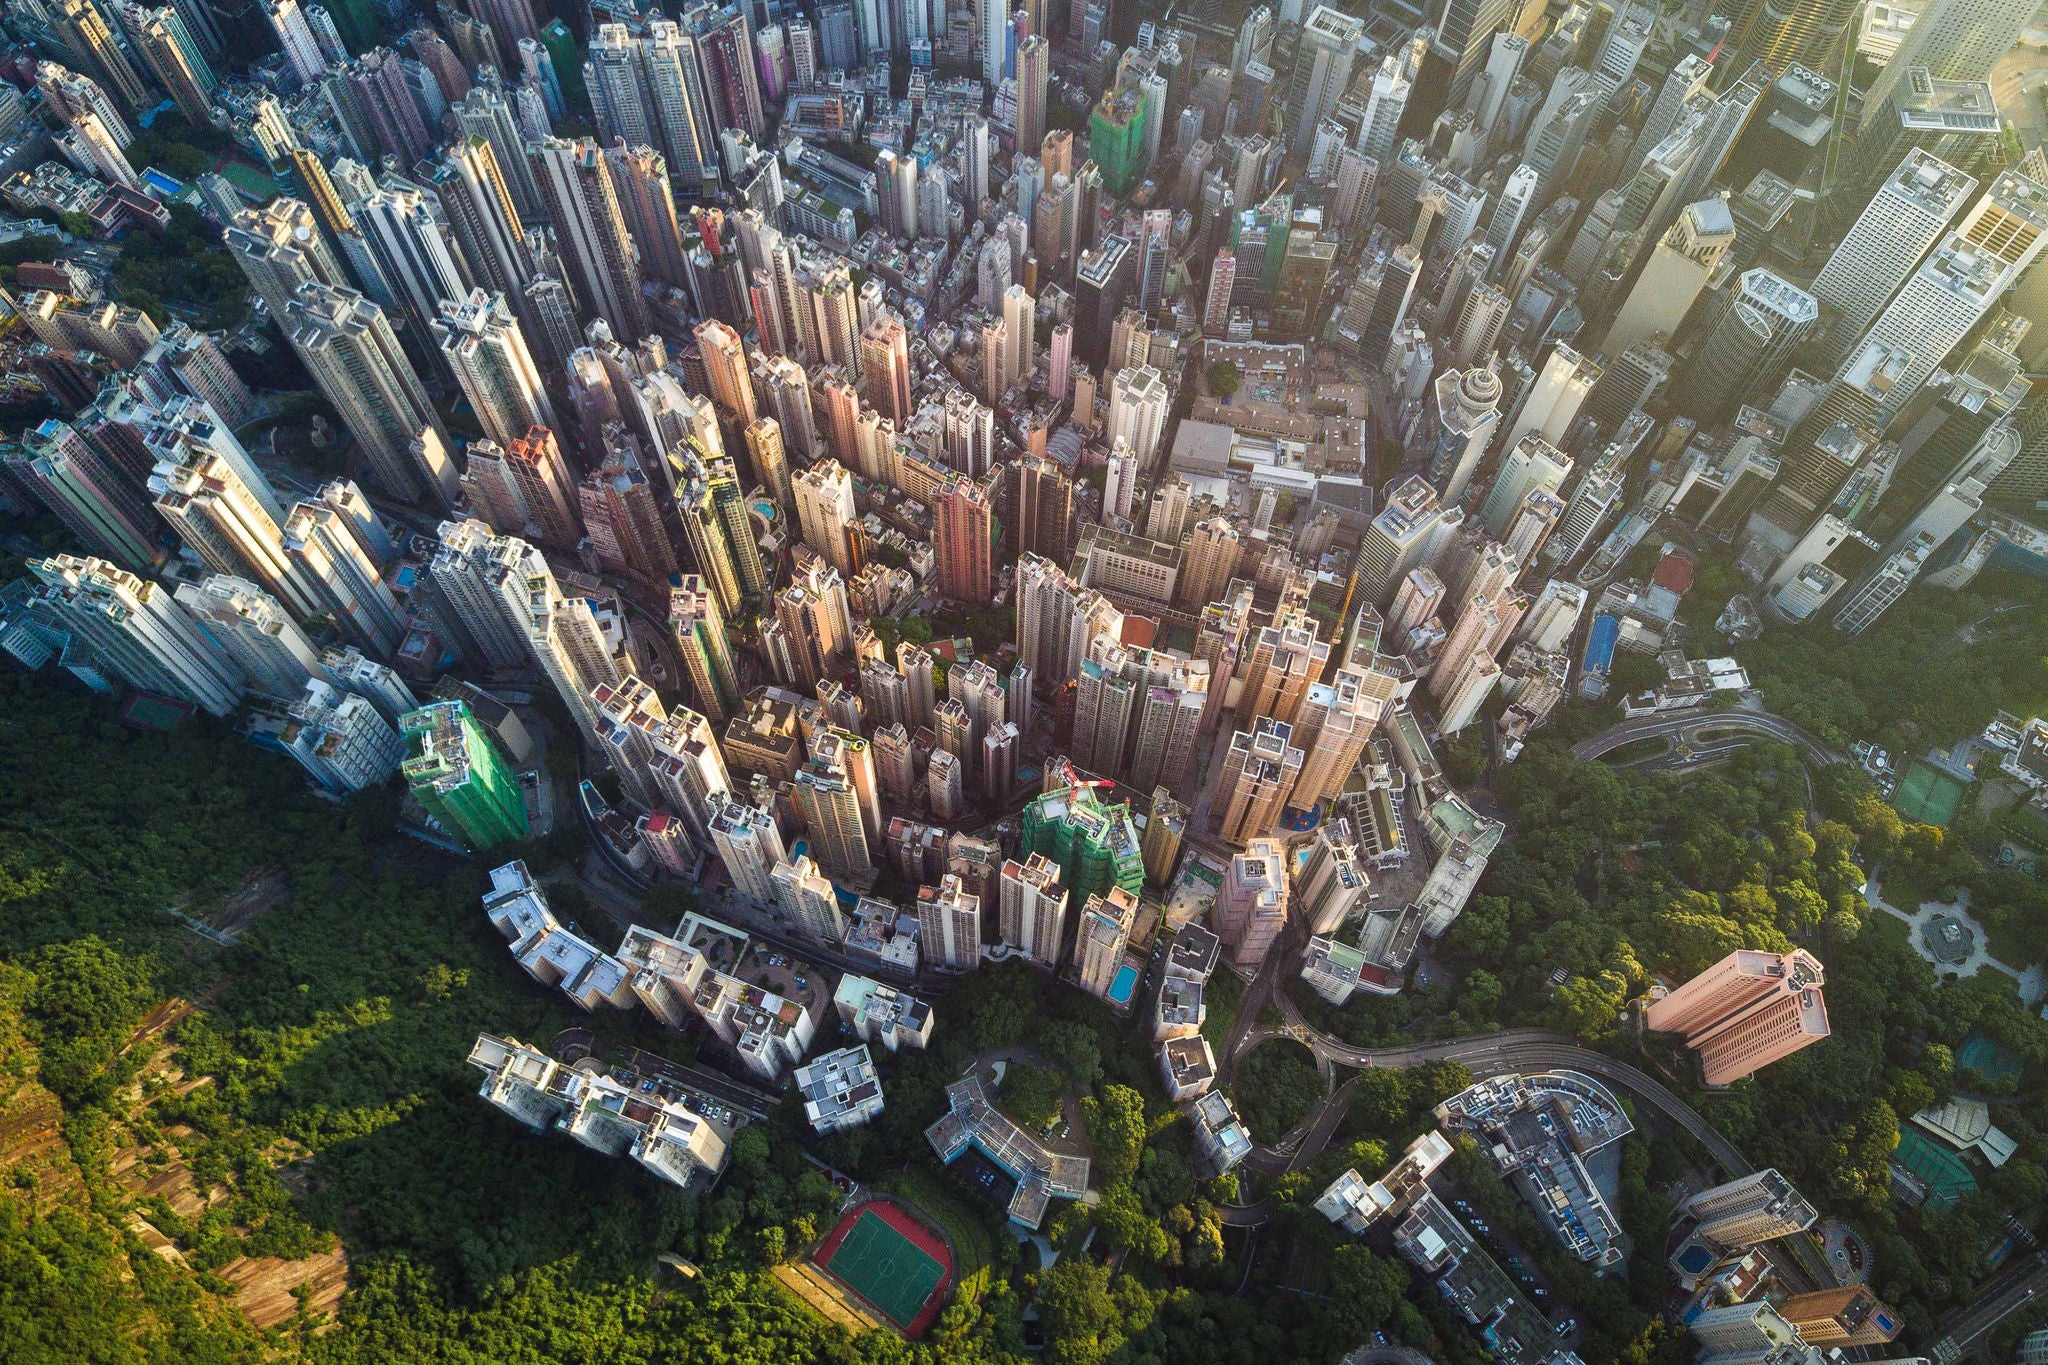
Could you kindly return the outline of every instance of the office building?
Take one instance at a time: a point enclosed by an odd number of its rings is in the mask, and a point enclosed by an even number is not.
[[[1553,446],[1561,446],[1582,405],[1603,373],[1601,367],[1563,343],[1556,344],[1534,381],[1528,385],[1502,448],[1512,451],[1533,431]]]
[[[1803,949],[1786,954],[1736,951],[1649,1007],[1645,1024],[1654,1031],[1681,1033],[1700,1056],[1707,1084],[1718,1086],[1746,1077],[1761,1067],[1828,1036],[1828,1026],[1822,992],[1824,976],[1820,962]]]
[[[400,728],[409,750],[401,770],[414,797],[436,826],[471,853],[526,838],[528,830],[525,799],[520,780],[462,701],[433,702],[403,717]]]
[[[1386,504],[1374,518],[1362,538],[1347,599],[1347,609],[1362,604],[1380,606],[1389,603],[1405,576],[1425,559],[1442,516],[1436,491],[1418,475],[1409,477],[1389,493]]]
[[[1435,436],[1428,476],[1444,504],[1457,504],[1464,494],[1498,425],[1502,386],[1492,367],[1475,367],[1463,370],[1449,369],[1435,380],[1432,391]]]
[[[1812,296],[1836,315],[1833,334],[1836,355],[1846,354],[1859,340],[1977,189],[1978,180],[1915,148],[1884,181],[1839,244],[1811,286]]]
[[[1307,151],[1317,125],[1335,109],[1339,100],[1349,88],[1365,21],[1319,3],[1304,21],[1288,95],[1289,143],[1300,151]],[[1122,193],[1120,187],[1112,186],[1114,192]]]
[[[1554,445],[1552,441],[1534,432],[1525,435],[1509,447],[1479,512],[1479,519],[1491,536],[1505,537],[1514,518],[1522,509],[1530,493],[1538,490],[1553,494],[1559,491],[1572,471],[1574,462]]]
[[[1687,205],[1656,245],[1606,336],[1604,354],[1618,357],[1637,345],[1669,342],[1735,241],[1736,227],[1725,199],[1716,197]]]
[[[1882,423],[1892,419],[2048,245],[2048,187],[2009,170],[2000,174],[1981,199],[1964,214],[1948,237],[1915,270],[1881,312],[1843,370],[1841,380],[1871,398]]]
[[[1990,76],[1994,67],[2014,46],[2031,17],[2023,9],[1997,0],[1927,0],[1926,6],[1863,96],[1864,126],[1877,121],[1888,104],[1894,102],[1912,70],[1923,69],[1936,80],[1983,81]]]
[[[1724,419],[1748,396],[1775,390],[1799,348],[1815,330],[1821,318],[1819,300],[1765,268],[1744,271],[1735,289],[1722,289],[1729,296],[1717,312],[1710,307],[1701,329],[1702,335],[1684,389],[1693,400],[1692,412],[1706,424]]]

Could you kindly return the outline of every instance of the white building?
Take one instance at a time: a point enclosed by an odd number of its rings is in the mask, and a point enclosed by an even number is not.
[[[865,1124],[884,1110],[883,1093],[866,1045],[823,1054],[795,1070],[792,1078],[804,1102],[805,1116],[820,1135],[843,1131]]]

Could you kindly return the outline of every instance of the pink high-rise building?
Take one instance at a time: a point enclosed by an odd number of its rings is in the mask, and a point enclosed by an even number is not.
[[[1234,856],[1214,903],[1214,925],[1235,966],[1256,970],[1263,962],[1271,946],[1285,925],[1289,896],[1282,845],[1269,839],[1252,839],[1244,853]]]
[[[1699,1054],[1706,1083],[1724,1086],[1829,1035],[1823,995],[1824,969],[1812,954],[1802,949],[1785,955],[1739,949],[1649,1007],[1645,1021],[1652,1031],[1681,1033]]]

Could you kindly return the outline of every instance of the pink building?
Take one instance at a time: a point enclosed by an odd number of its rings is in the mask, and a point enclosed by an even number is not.
[[[1645,1021],[1652,1031],[1682,1033],[1699,1054],[1706,1083],[1724,1086],[1829,1035],[1822,989],[1825,974],[1819,961],[1804,949],[1784,955],[1740,949],[1649,1007]]]

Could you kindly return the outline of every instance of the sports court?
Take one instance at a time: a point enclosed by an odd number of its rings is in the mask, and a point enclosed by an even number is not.
[[[873,1306],[909,1337],[920,1334],[935,1316],[953,1260],[943,1241],[915,1221],[905,1210],[878,1199],[849,1212],[821,1244],[813,1260],[833,1278]]]
[[[1892,803],[1899,814],[1906,821],[1946,827],[1953,818],[1965,790],[1964,784],[1921,760],[1915,760],[1898,784]]]

